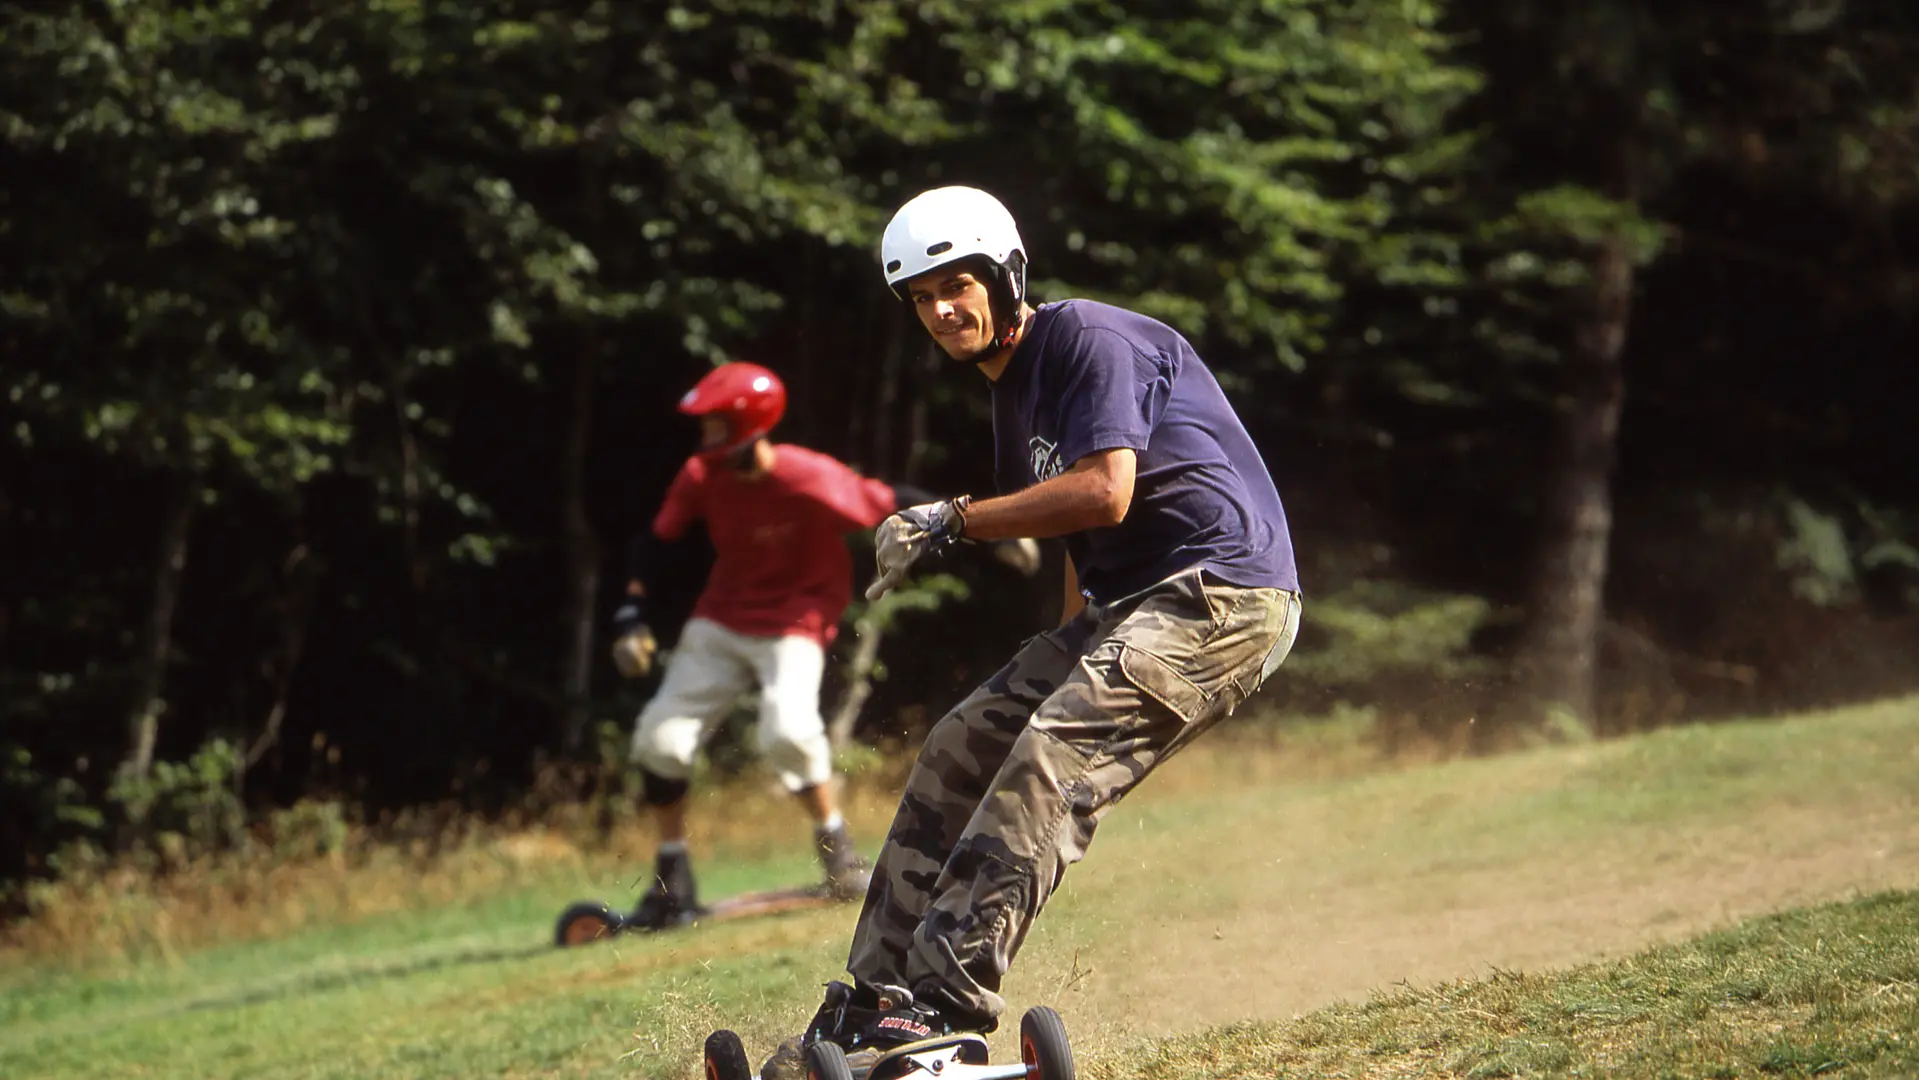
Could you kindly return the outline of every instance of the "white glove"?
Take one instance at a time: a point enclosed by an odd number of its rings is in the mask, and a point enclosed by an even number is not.
[[[898,585],[913,564],[936,544],[958,539],[964,528],[963,507],[967,497],[913,506],[897,512],[883,521],[876,530],[875,544],[878,575],[864,594],[869,602],[877,600]]]
[[[621,675],[629,679],[641,678],[651,673],[658,650],[658,644],[649,627],[641,624],[634,629],[620,636],[613,644],[612,651],[614,662]]]
[[[994,558],[1029,578],[1036,574],[1041,564],[1042,553],[1037,542],[1028,538],[992,542],[992,553]]]
[[[645,604],[640,596],[628,596],[614,613],[612,621],[615,639],[611,652],[617,668],[623,676],[630,679],[643,677],[651,672],[658,649],[657,641],[645,620]]]

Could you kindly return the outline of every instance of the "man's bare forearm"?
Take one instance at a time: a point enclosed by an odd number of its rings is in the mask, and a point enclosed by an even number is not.
[[[1041,539],[1117,524],[1123,520],[1131,501],[1135,461],[1131,450],[1116,450],[1088,456],[1066,472],[1011,495],[971,502],[965,513],[965,535],[972,540],[994,540],[1026,537]]]

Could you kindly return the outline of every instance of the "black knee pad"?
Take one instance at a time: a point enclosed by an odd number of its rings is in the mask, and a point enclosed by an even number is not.
[[[650,806],[661,807],[676,804],[685,797],[690,787],[689,781],[682,779],[672,779],[660,776],[642,767],[642,801]]]

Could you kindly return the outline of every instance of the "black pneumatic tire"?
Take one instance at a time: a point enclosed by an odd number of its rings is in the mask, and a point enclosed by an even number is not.
[[[805,1049],[805,1059],[807,1070],[807,1080],[853,1080],[852,1072],[843,1049],[838,1045],[829,1041],[822,1040],[808,1045]]]
[[[555,946],[566,947],[588,943],[617,934],[623,926],[622,917],[603,902],[583,901],[572,905],[563,912],[555,926]]]
[[[704,1080],[754,1080],[752,1068],[740,1037],[733,1030],[715,1030],[707,1039],[704,1046]]]
[[[1037,1006],[1026,1011],[1021,1020],[1020,1035],[1021,1058],[1027,1069],[1028,1080],[1075,1080],[1075,1065],[1064,1025],[1058,1014],[1051,1007]]]

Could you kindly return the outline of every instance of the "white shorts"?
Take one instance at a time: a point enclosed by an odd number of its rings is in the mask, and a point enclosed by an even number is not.
[[[759,752],[776,771],[787,790],[798,791],[831,779],[831,755],[818,702],[825,655],[818,641],[802,636],[766,637],[740,634],[702,617],[689,620],[668,663],[662,686],[641,713],[631,743],[631,759],[652,773],[670,779],[689,779],[698,749],[731,712],[740,695],[758,689],[760,697],[757,740]]]

